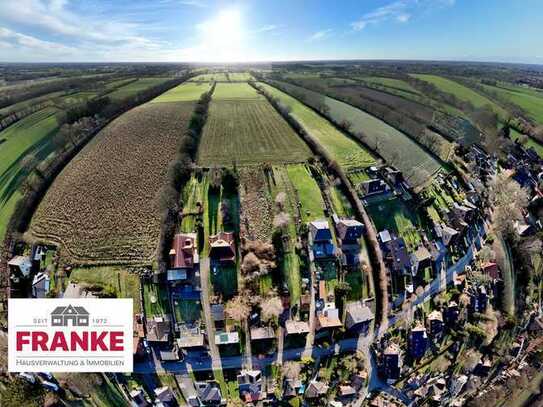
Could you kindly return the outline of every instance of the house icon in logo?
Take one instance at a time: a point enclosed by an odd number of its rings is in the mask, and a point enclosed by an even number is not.
[[[69,306],[59,306],[55,308],[51,314],[51,322],[52,326],[69,326],[71,321],[71,326],[89,326],[89,314],[84,307],[68,305]]]

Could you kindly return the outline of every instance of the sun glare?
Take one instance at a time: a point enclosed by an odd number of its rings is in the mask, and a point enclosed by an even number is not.
[[[200,26],[202,33],[202,45],[208,53],[210,60],[224,62],[240,61],[244,59],[243,50],[244,33],[242,26],[242,17],[240,11],[235,9],[229,9],[221,12],[215,17]]]

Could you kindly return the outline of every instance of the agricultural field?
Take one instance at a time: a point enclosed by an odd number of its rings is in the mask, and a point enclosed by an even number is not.
[[[364,148],[357,142],[344,134],[337,129],[325,119],[311,109],[307,107],[294,98],[269,85],[260,83],[260,85],[273,96],[279,98],[280,102],[289,107],[292,115],[306,130],[311,135],[316,138],[319,142],[341,166],[347,169],[370,166],[375,163],[375,159],[368,150]]]
[[[228,74],[230,81],[248,81],[253,79],[252,75],[251,74],[246,72],[241,72],[243,73],[230,73]]]
[[[254,88],[247,83],[218,83],[215,88],[213,95],[213,101],[228,101],[232,100],[237,101],[247,100],[251,101],[256,100],[264,100],[263,96],[258,94]]]
[[[443,169],[442,165],[433,157],[407,136],[373,116],[363,111],[343,102],[294,85],[278,82],[274,82],[280,89],[292,94],[302,94],[307,95],[305,102],[309,104],[324,103],[329,109],[329,116],[336,122],[349,121],[352,125],[351,132],[362,135],[365,142],[373,151],[377,151],[386,161],[400,170],[408,181],[415,187],[419,187],[426,183],[437,173]]]
[[[113,100],[120,100],[136,95],[137,93],[158,85],[170,79],[165,77],[150,77],[148,78],[142,78],[130,83],[115,90],[107,95],[107,96]]]
[[[420,74],[413,74],[412,76],[430,83],[437,87],[441,91],[452,94],[461,100],[472,103],[476,108],[480,108],[484,106],[488,106],[502,119],[507,118],[508,114],[506,111],[494,102],[486,97],[467,87],[450,79],[434,75]]]
[[[90,267],[88,268],[77,268],[73,269],[70,275],[69,281],[88,286],[102,287],[103,291],[113,292],[116,298],[133,298],[133,309],[135,314],[141,311],[140,294],[140,283],[139,276],[119,267]]]
[[[324,203],[321,192],[307,165],[300,164],[298,165],[291,165],[287,166],[287,174],[294,187],[298,199],[301,205],[302,222],[309,222],[318,219],[325,218],[324,209]]]
[[[199,146],[198,157],[198,164],[204,166],[230,166],[235,162],[239,164],[259,164],[264,162],[277,163],[300,162],[305,161],[311,154],[309,149],[290,127],[266,100],[215,101],[215,96],[210,106],[208,117]],[[223,84],[219,84],[215,90],[214,96],[218,90]]]
[[[0,140],[5,140],[0,143],[0,239],[4,236],[7,225],[17,202],[21,197],[19,189],[25,179],[29,174],[28,170],[24,167],[25,157],[35,157],[37,162],[43,160],[55,149],[52,137],[58,129],[57,120],[55,114],[57,110],[53,108],[46,108],[28,116],[0,132]]]
[[[175,156],[180,136],[185,129],[195,106],[191,102],[146,104],[131,110],[115,120],[97,135],[66,167],[56,179],[39,206],[32,220],[29,232],[35,238],[61,247],[64,260],[76,264],[149,264],[154,258],[159,236],[160,220],[157,198],[158,191],[166,176],[168,165]]]
[[[0,109],[0,116],[10,114],[8,113],[19,111],[39,103],[45,102],[49,100],[53,100],[65,94],[65,91],[60,91],[56,92],[52,92],[45,95],[25,100],[8,106]]]
[[[543,92],[533,89],[502,83],[500,83],[496,86],[482,85],[488,92],[497,94],[523,109],[530,118],[539,124],[543,124]]]
[[[371,84],[378,85],[388,88],[394,89],[399,91],[411,93],[420,94],[420,92],[418,91],[405,81],[399,79],[383,77],[358,77],[354,79],[359,79],[363,81]]]
[[[200,98],[202,94],[210,90],[210,83],[203,83],[185,82],[173,88],[160,95],[148,103],[180,102],[196,101]]]
[[[207,82],[218,81],[216,82],[223,81],[227,81],[227,79],[225,73],[210,73],[206,74],[201,74],[196,76],[191,79],[192,82]]]

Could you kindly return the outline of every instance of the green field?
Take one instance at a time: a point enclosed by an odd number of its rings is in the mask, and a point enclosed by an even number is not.
[[[373,84],[379,85],[398,90],[411,93],[420,93],[416,89],[406,82],[400,79],[389,78],[383,77],[360,77],[359,79],[368,83]]]
[[[325,218],[324,209],[324,204],[320,189],[306,165],[301,165],[287,165],[287,172],[289,177],[297,192],[298,197],[301,204],[301,211],[304,223],[319,219]]]
[[[106,95],[113,100],[119,100],[136,95],[137,93],[158,85],[172,78],[154,78],[141,78],[136,81],[123,86],[112,92]]]
[[[292,116],[305,128],[308,133],[317,139],[319,143],[323,146],[338,163],[347,169],[354,167],[367,167],[372,165],[376,162],[373,156],[357,142],[342,133],[338,130],[325,119],[311,109],[304,105],[296,99],[277,89],[266,84],[260,84],[263,88],[273,96],[279,98],[282,104],[290,107]]]
[[[543,93],[529,88],[500,83],[496,86],[481,85],[488,91],[498,93],[502,97],[517,105],[525,111],[529,117],[539,124],[543,124]]]
[[[45,101],[57,98],[65,93],[64,91],[57,91],[59,92],[54,92],[41,96],[25,100],[21,102],[16,103],[0,109],[0,116],[11,112],[15,112]]]
[[[87,102],[89,100],[97,96],[97,92],[89,92],[83,91],[67,95],[58,99],[59,102],[64,104],[67,105],[73,105]]]
[[[443,168],[440,162],[433,157],[407,136],[399,131],[373,116],[355,107],[336,99],[330,98],[323,95],[298,86],[281,82],[274,82],[273,85],[278,84],[281,89],[296,96],[298,93],[306,96],[304,103],[312,106],[316,104],[325,104],[329,110],[328,114],[337,124],[347,120],[351,125],[351,133],[360,134],[369,148],[380,153],[386,161],[400,170],[413,187],[418,187],[426,183],[438,172]]]
[[[292,129],[266,100],[223,100],[215,101],[215,96],[211,104],[198,151],[198,163],[204,166],[231,165],[235,162],[241,164],[260,164],[264,162],[276,163],[303,162],[311,155],[310,150]],[[221,84],[216,85],[219,90],[221,86],[245,86],[252,90],[247,84]],[[218,92],[216,88],[214,95]]]
[[[249,81],[249,80],[253,79],[252,75],[247,72],[242,72],[244,73],[229,73],[229,77],[230,81]]]
[[[47,108],[28,116],[0,132],[0,140],[6,140],[0,144],[0,239],[4,236],[9,219],[13,212],[16,203],[21,196],[18,190],[28,173],[20,166],[25,156],[34,155],[38,161],[42,160],[55,149],[50,137],[56,132],[58,127],[55,115],[56,109],[52,108]]]
[[[213,95],[213,100],[215,101],[236,100],[234,101],[247,100],[262,100],[263,96],[259,95],[253,87],[246,83],[217,83]]]
[[[140,312],[141,308],[140,297],[140,282],[138,274],[130,273],[123,268],[105,266],[99,267],[77,268],[73,269],[69,277],[72,282],[91,284],[96,284],[101,286],[110,288],[114,291],[117,298],[133,298],[133,309],[135,313]]]
[[[543,144],[530,137],[527,137],[525,147],[529,148],[533,147],[535,151],[539,154],[540,157],[543,157]],[[515,141],[520,138],[522,134],[515,130],[516,129],[511,128],[510,133],[511,139],[515,140]]]
[[[203,82],[218,81],[227,81],[226,75],[223,73],[207,73],[209,74],[204,74],[196,75],[198,76],[192,78],[191,81],[199,81]]]
[[[479,108],[486,106],[488,106],[502,119],[508,118],[508,113],[493,101],[471,89],[457,82],[440,76],[424,74],[413,74],[412,76],[430,83],[437,87],[441,91],[452,94],[461,100],[472,103],[474,107]]]
[[[210,89],[210,83],[204,83],[186,82],[162,94],[151,101],[150,103],[174,102],[191,101],[197,101],[203,93]]]

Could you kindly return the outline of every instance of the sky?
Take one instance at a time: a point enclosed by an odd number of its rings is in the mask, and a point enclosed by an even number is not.
[[[258,1],[192,0],[0,0],[0,62],[228,62],[351,59],[391,59],[456,60],[543,63],[543,0],[535,0],[279,0]]]

